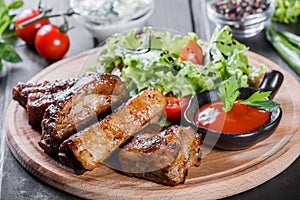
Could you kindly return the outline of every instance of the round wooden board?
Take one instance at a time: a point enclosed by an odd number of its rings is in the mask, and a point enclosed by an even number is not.
[[[44,153],[38,145],[40,137],[40,133],[34,130],[28,125],[26,111],[14,101],[12,101],[7,111],[7,138],[9,146],[14,155],[23,166],[31,173],[39,179],[50,185],[68,193],[84,198],[95,199],[105,198],[108,199],[126,199],[130,198],[157,199],[161,198],[192,199],[214,199],[221,198],[236,194],[253,188],[269,180],[284,170],[299,156],[300,150],[300,136],[298,115],[300,114],[300,85],[293,77],[281,68],[271,61],[263,57],[252,52],[247,52],[251,65],[258,66],[261,62],[271,68],[279,70],[284,74],[285,80],[275,99],[278,102],[280,102],[283,110],[283,117],[277,130],[273,135],[249,149],[240,151],[225,151],[214,149],[211,151],[204,149],[204,157],[200,166],[191,168],[185,183],[174,187],[165,186],[148,181],[129,177],[120,174],[104,166],[98,168],[93,171],[80,175],[76,175],[66,170],[57,162]],[[39,82],[43,80],[53,80],[76,76],[81,72],[83,64],[94,62],[97,55],[97,50],[95,49],[55,63],[44,70],[31,79],[30,82]]]

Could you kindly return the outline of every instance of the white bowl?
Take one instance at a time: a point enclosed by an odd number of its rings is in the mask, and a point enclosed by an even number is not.
[[[151,1],[150,8],[145,14],[135,19],[127,21],[120,21],[108,24],[100,24],[89,18],[85,16],[77,15],[73,17],[84,27],[100,42],[104,40],[112,35],[116,33],[127,32],[134,28],[141,28],[146,26],[146,23],[150,16],[153,14],[155,6],[154,1]]]

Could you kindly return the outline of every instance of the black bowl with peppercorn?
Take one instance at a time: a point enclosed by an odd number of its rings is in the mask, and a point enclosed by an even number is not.
[[[209,0],[207,3],[207,12],[209,19],[215,23],[219,28],[228,25],[231,27],[234,37],[243,38],[253,37],[263,30],[266,22],[274,11],[274,0]]]

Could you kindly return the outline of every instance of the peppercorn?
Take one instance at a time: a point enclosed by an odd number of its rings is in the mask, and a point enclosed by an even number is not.
[[[236,18],[241,18],[254,14],[259,14],[264,12],[270,5],[270,0],[224,0],[218,1],[218,0],[213,2],[213,9],[218,13],[225,16],[225,17]]]

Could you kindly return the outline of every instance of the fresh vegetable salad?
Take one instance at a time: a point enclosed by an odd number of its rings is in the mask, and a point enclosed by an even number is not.
[[[203,91],[218,88],[224,81],[233,76],[237,79],[239,86],[247,87],[249,82],[262,74],[264,70],[265,66],[256,67],[250,66],[247,58],[245,54],[248,48],[233,38],[230,28],[227,26],[222,29],[215,31],[208,45],[198,39],[196,33],[190,33],[184,36],[178,35],[173,35],[167,31],[157,31],[150,28],[145,28],[141,34],[137,34],[137,30],[133,30],[127,35],[116,34],[108,39],[99,55],[97,65],[87,69],[87,71],[93,71],[119,74],[126,83],[132,96],[149,87],[159,88],[165,95],[170,94],[179,98],[190,95],[194,95]]]

